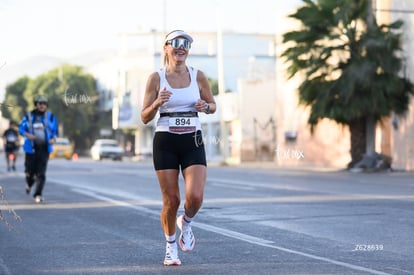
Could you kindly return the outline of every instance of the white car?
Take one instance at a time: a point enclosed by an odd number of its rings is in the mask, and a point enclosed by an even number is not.
[[[120,147],[118,141],[113,139],[97,139],[91,148],[90,152],[93,160],[101,160],[105,158],[109,158],[113,160],[121,160],[124,155],[124,149]]]

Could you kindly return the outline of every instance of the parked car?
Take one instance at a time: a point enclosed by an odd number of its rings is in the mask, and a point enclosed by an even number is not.
[[[97,139],[91,148],[90,152],[93,160],[101,160],[105,158],[109,158],[113,160],[121,160],[124,155],[124,149],[120,147],[120,146],[117,140],[111,139]]]
[[[54,151],[50,154],[50,158],[60,158],[71,159],[73,154],[74,146],[70,141],[68,138],[62,137],[57,137],[56,140],[54,144]]]

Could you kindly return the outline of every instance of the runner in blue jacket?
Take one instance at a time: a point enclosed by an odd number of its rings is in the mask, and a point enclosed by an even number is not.
[[[26,185],[26,193],[30,195],[31,188],[36,181],[36,189],[33,195],[37,203],[43,202],[42,193],[46,179],[46,173],[49,155],[53,150],[53,145],[56,139],[58,126],[57,119],[52,113],[47,111],[48,104],[47,97],[40,95],[34,100],[35,109],[24,116],[20,124],[19,129],[20,134],[24,137],[24,141],[23,148],[25,152],[25,163]]]

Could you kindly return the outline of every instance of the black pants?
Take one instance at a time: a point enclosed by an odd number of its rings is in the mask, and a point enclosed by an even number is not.
[[[46,172],[49,156],[47,149],[37,149],[34,154],[25,154],[25,167],[26,181],[30,188],[32,187],[36,181],[37,185],[35,190],[34,197],[38,196],[42,196],[42,192],[45,184],[46,178]]]
[[[14,154],[14,158],[12,160],[12,166],[15,167],[17,156],[17,146],[13,145],[6,145],[5,148],[5,153],[7,165],[8,168],[10,168],[10,155],[13,154]]]

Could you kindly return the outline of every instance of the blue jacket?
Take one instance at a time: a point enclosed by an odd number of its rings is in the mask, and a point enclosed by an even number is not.
[[[19,126],[19,130],[20,134],[24,137],[24,141],[23,148],[26,153],[30,154],[34,154],[33,141],[28,138],[23,134],[27,133],[34,134],[33,128],[34,114],[35,110],[26,114],[23,118]],[[48,142],[59,135],[57,133],[58,129],[58,125],[56,117],[50,112],[46,112],[42,118],[42,122],[45,127],[45,132],[46,142],[48,145],[48,151],[49,153],[53,152],[53,145]],[[30,114],[30,119],[29,117]]]

